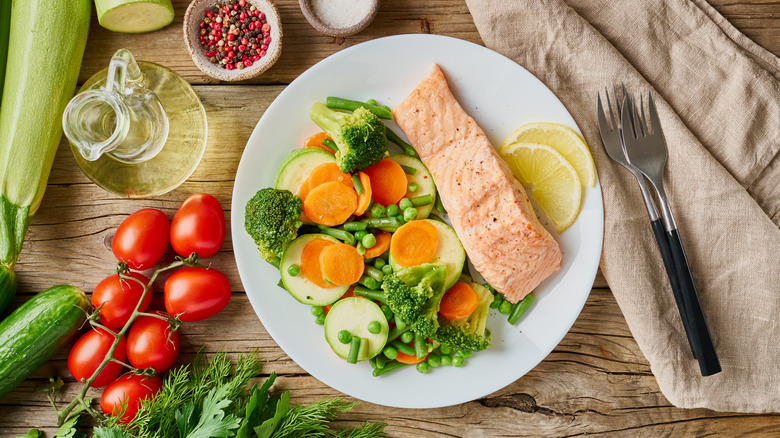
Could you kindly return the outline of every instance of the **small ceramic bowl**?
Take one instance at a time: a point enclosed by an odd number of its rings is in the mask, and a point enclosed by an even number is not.
[[[371,5],[366,15],[360,21],[353,25],[342,28],[335,28],[327,25],[315,14],[310,0],[299,0],[300,7],[307,21],[318,31],[327,35],[344,37],[358,33],[367,27],[375,17],[379,8],[379,0],[371,0]],[[328,0],[319,0],[323,2]]]
[[[249,5],[253,5],[265,15],[265,20],[271,27],[270,31],[271,41],[265,55],[247,68],[228,70],[217,64],[212,63],[206,56],[204,47],[199,44],[200,29],[199,25],[205,14],[206,10],[218,3],[226,3],[226,1],[212,0],[193,0],[185,13],[183,24],[184,35],[188,50],[194,62],[199,69],[209,76],[222,81],[239,81],[249,79],[263,73],[277,61],[281,53],[282,45],[282,30],[280,17],[276,7],[271,0],[245,0]]]

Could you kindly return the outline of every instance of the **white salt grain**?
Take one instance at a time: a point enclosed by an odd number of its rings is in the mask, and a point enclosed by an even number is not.
[[[347,28],[357,24],[369,14],[372,4],[372,0],[311,0],[310,4],[313,12],[326,26],[337,29]]]

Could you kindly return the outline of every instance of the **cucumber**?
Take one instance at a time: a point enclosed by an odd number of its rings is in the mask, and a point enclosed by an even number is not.
[[[435,227],[438,233],[438,245],[435,253],[433,257],[428,263],[442,263],[446,266],[447,272],[445,289],[448,289],[457,282],[464,267],[466,256],[465,251],[455,231],[447,224],[438,220],[424,219]],[[394,271],[403,268],[395,262],[390,255],[389,261]]]
[[[59,285],[50,288],[38,294],[23,304],[0,323],[0,399],[4,396],[52,357],[56,350],[64,345],[78,330],[85,320],[86,312],[90,305],[83,291],[73,286]]]
[[[115,32],[130,33],[140,33],[153,31],[163,28],[172,22],[174,17],[174,10],[170,0],[95,0],[96,10],[99,23],[102,27]]]
[[[313,169],[322,164],[336,162],[335,157],[320,149],[311,147],[293,150],[280,165],[275,178],[274,184],[274,188],[288,190],[294,194],[298,194],[299,189],[302,183],[307,180]]]
[[[17,282],[16,281],[16,277],[14,271],[10,268],[0,264],[0,317],[11,303],[15,295]]]
[[[323,239],[338,243],[338,239],[322,234],[307,234],[299,237],[292,241],[283,254],[280,262],[281,280],[285,289],[289,292],[292,297],[304,304],[322,306],[331,304],[340,298],[348,289],[350,285],[341,285],[328,288],[322,288],[309,280],[301,273],[295,276],[291,276],[288,271],[289,267],[294,264],[300,266],[301,262],[301,257],[304,247],[313,240],[318,239]]]
[[[389,330],[387,321],[380,307],[371,300],[357,297],[351,297],[340,300],[333,305],[326,316],[324,324],[324,332],[326,340],[334,352],[340,357],[346,359],[350,349],[350,345],[341,343],[338,338],[338,333],[342,330],[347,330],[354,336],[358,336],[363,339],[358,355],[358,361],[368,360],[381,352],[386,344]],[[367,327],[373,320],[380,323],[381,330],[376,334],[370,333]]]
[[[411,167],[418,171],[413,175],[406,174],[408,182],[415,182],[418,186],[418,191],[414,193],[407,193],[406,197],[411,198],[430,194],[432,199],[436,199],[436,187],[432,176],[426,166],[417,158],[406,155],[397,154],[399,155],[390,155],[390,159],[401,165]],[[423,206],[417,208],[418,214],[417,219],[424,219],[428,217],[433,208],[434,204],[433,203]]]

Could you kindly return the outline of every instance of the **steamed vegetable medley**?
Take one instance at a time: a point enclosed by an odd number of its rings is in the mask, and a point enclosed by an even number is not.
[[[303,148],[293,150],[278,169],[273,188],[260,189],[246,204],[245,229],[256,243],[261,257],[280,269],[282,286],[297,300],[310,306],[318,324],[324,324],[325,339],[336,354],[350,363],[370,360],[375,377],[408,364],[415,364],[420,373],[442,365],[461,366],[467,356],[490,346],[486,323],[489,307],[498,308],[516,321],[523,306],[519,304],[505,312],[493,292],[462,274],[466,258],[465,252],[454,230],[436,216],[430,216],[436,202],[436,189],[432,176],[411,148],[380,120],[393,118],[390,109],[371,100],[365,103],[329,97],[325,104],[318,102],[311,107],[310,117],[323,131],[308,138]],[[388,150],[388,139],[404,152],[392,155]]]

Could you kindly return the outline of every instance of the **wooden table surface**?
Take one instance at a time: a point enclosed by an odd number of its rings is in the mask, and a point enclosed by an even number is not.
[[[65,141],[59,147],[42,207],[32,221],[16,270],[20,289],[16,305],[51,285],[68,283],[89,291],[114,268],[109,242],[117,226],[130,213],[144,207],[160,208],[171,217],[181,201],[194,192],[215,194],[225,208],[228,219],[234,176],[245,144],[258,119],[283,88],[312,64],[342,49],[373,38],[402,33],[429,33],[445,35],[482,43],[464,0],[383,0],[377,19],[363,32],[353,37],[335,38],[318,34],[304,19],[296,0],[277,0],[284,31],[283,55],[275,66],[260,77],[243,84],[218,84],[200,72],[187,54],[181,34],[182,17],[189,0],[174,0],[177,16],[173,24],[157,32],[138,35],[113,33],[100,28],[94,16],[79,83],[107,65],[112,53],[119,48],[129,48],[139,60],[157,62],[176,71],[192,84],[206,107],[210,129],[207,150],[196,172],[178,189],[161,197],[132,201],[111,195],[91,183],[79,170]],[[673,407],[660,392],[646,360],[636,344],[603,277],[599,274],[582,313],[562,342],[541,364],[516,382],[491,395],[458,406],[424,410],[393,409],[364,402],[343,417],[347,422],[376,418],[387,422],[390,437],[478,436],[570,436],[599,433],[611,435],[688,436],[755,434],[780,435],[780,415],[725,414],[703,409],[684,410]],[[219,315],[202,322],[183,325],[179,363],[188,363],[201,345],[208,352],[224,350],[232,354],[258,349],[264,361],[263,376],[275,370],[279,375],[276,388],[290,389],[294,403],[341,395],[304,372],[278,347],[252,311],[237,272],[229,232],[222,251],[212,258],[212,265],[227,274],[234,289],[230,303]],[[0,436],[14,436],[35,427],[54,432],[56,418],[43,393],[37,392],[53,374],[65,377],[66,385],[58,400],[71,400],[80,386],[67,375],[65,349],[0,402]],[[715,7],[742,31],[775,54],[780,53],[780,3],[772,0],[711,0]],[[152,305],[162,306],[159,292]]]

